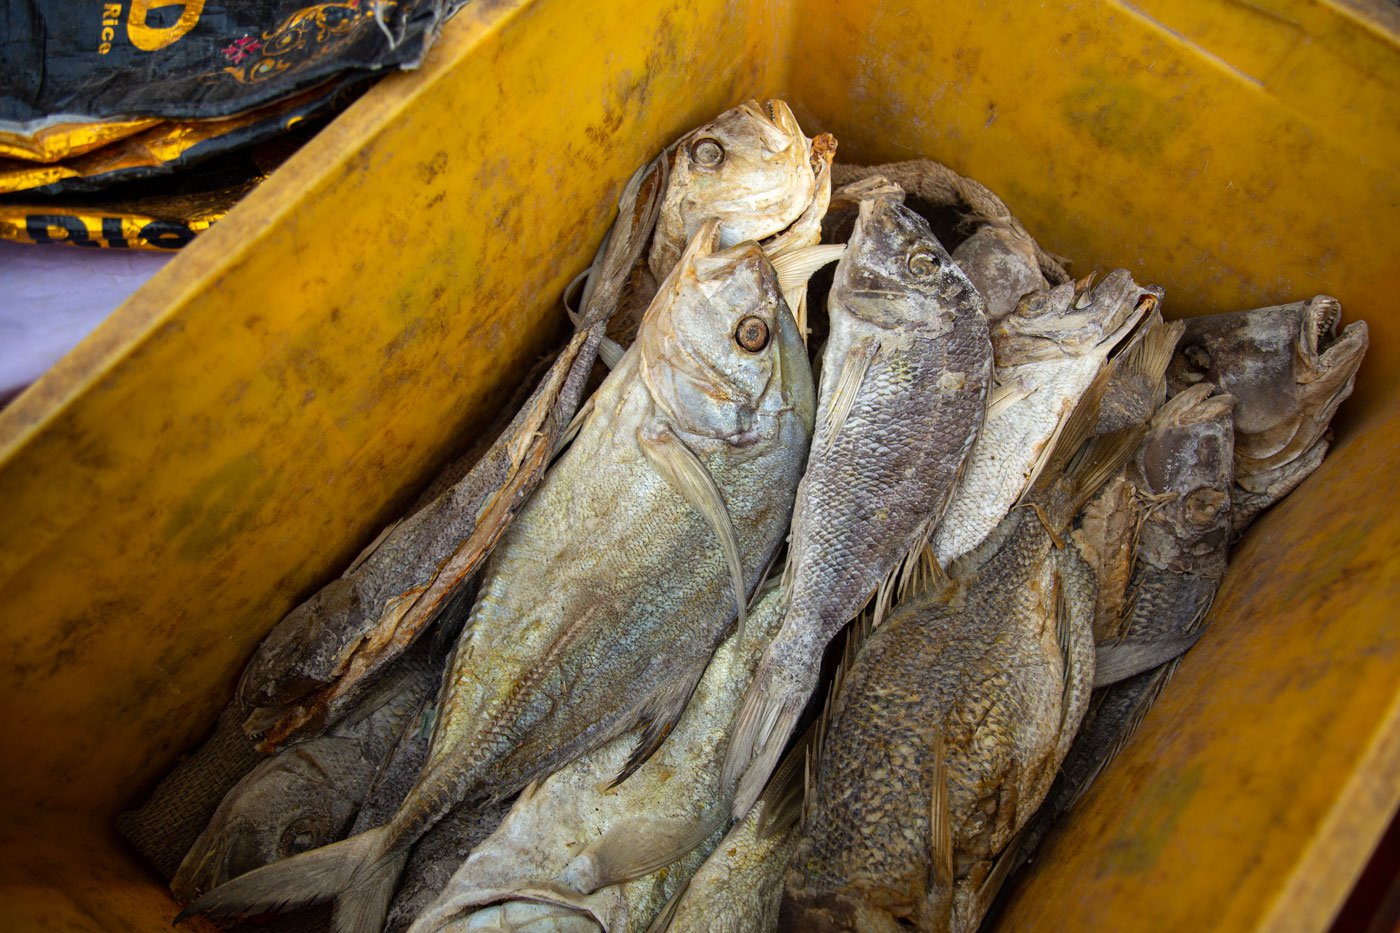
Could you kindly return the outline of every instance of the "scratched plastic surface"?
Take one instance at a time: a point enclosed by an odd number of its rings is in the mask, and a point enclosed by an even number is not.
[[[1400,587],[1400,524],[1381,493],[1400,464],[1400,326],[1396,318],[1400,72],[1394,10],[1309,2],[1086,2],[1069,5],[638,0],[594,5],[586,16],[564,0],[470,3],[448,26],[422,72],[388,78],[329,127],[221,224],[182,254],[0,418],[0,713],[9,730],[0,782],[0,915],[7,929],[156,929],[178,909],[158,881],[111,836],[110,821],[209,728],[253,646],[290,606],[338,571],[488,418],[530,363],[562,335],[557,293],[590,258],[625,176],[674,134],[748,95],[786,96],[809,129],[831,129],[851,162],[932,154],[994,187],[1051,249],[1075,257],[1080,272],[1122,264],[1168,287],[1168,313],[1204,313],[1330,292],[1372,325],[1372,351],[1325,468],[1257,527],[1225,582],[1209,632],[1070,830],[1055,840],[1006,915],[1004,928],[1320,928],[1341,902],[1400,795],[1400,647],[1393,621]]]

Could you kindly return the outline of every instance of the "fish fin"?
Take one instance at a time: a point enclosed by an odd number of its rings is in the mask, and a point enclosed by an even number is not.
[[[826,413],[823,452],[830,452],[850,412],[869,366],[881,348],[878,338],[866,336],[857,340],[843,360],[841,370],[837,377]]]
[[[665,933],[673,923],[680,904],[689,889],[693,875],[686,878],[672,895],[661,910],[646,929],[645,933]]]
[[[846,250],[845,244],[821,244],[792,249],[769,259],[777,275],[780,289],[791,308],[794,302],[789,297],[796,294],[796,290],[806,285],[811,276],[822,267],[839,259]]]
[[[796,826],[802,817],[808,794],[810,756],[818,730],[814,723],[804,733],[778,766],[759,799],[757,832],[760,838],[771,838]]]
[[[567,284],[563,292],[561,300],[566,315],[575,328],[582,326],[583,320],[581,309],[583,303],[581,299],[582,293],[587,287],[595,272],[596,266],[591,264]],[[605,251],[611,231],[605,237],[600,249]]]
[[[745,585],[737,534],[720,490],[704,464],[667,424],[654,420],[638,432],[639,445],[653,467],[708,523],[716,536],[729,569],[737,611],[736,644],[742,644],[745,636],[747,591]]]
[[[736,786],[732,814],[736,822],[742,820],[757,801],[780,759],[787,741],[796,725],[809,696],[799,689],[793,692],[780,686],[770,657],[766,652],[741,702],[721,773],[721,787]]]
[[[1100,407],[1113,373],[1111,366],[1104,365],[1070,411],[1060,419],[1032,467],[1030,477],[1020,501],[1024,502],[1050,485],[1065,471],[1071,460],[1093,433],[1098,420]]]
[[[941,730],[935,735],[929,754],[933,764],[930,811],[930,845],[932,881],[941,889],[951,889],[953,882],[953,848],[951,818],[948,795],[948,772],[945,740]]]
[[[622,784],[662,746],[683,714],[691,696],[703,673],[704,665],[697,665],[697,669],[690,676],[669,681],[653,693],[643,704],[638,714],[637,723],[643,728],[637,745],[617,775],[606,787],[610,790]]]
[[[231,918],[272,911],[284,911],[340,897],[348,892],[363,876],[384,883],[382,876],[396,861],[401,868],[403,857],[390,848],[387,828],[381,826],[345,840],[266,865],[224,883],[191,902],[175,919],[175,923],[192,916],[203,914],[218,918]],[[387,882],[390,895],[398,872],[390,872]],[[369,929],[382,927],[384,917],[380,917]]]
[[[1035,389],[1025,387],[1020,381],[1014,381],[1006,384],[995,384],[989,394],[985,419],[989,421],[1001,415],[1009,408],[1033,394]]]
[[[1067,812],[1077,804],[1102,773],[1124,748],[1179,666],[1179,658],[1168,662],[1152,673],[1152,682],[1105,753],[1079,785],[1075,787],[1064,807],[1063,812]]]
[[[588,846],[568,864],[560,876],[560,881],[568,887],[583,894],[590,894],[599,889],[643,877],[672,864],[682,858],[723,828],[725,813],[721,810],[711,817],[694,823],[637,818],[617,823],[607,829],[601,838]]]
[[[626,351],[618,342],[606,336],[601,336],[598,347],[598,356],[609,370],[615,368],[621,360]]]
[[[355,873],[350,886],[335,902],[332,915],[334,933],[379,933],[384,927],[399,880],[410,854],[409,848],[395,852],[391,852],[384,858],[371,862]]]
[[[846,678],[861,648],[875,627],[875,609],[868,608],[846,626],[841,658],[828,687],[826,699],[816,721],[810,730],[812,736],[808,742],[806,785],[806,791],[803,806],[803,819],[809,818],[815,799],[815,763],[820,762],[830,730],[833,712],[842,695]]]
[[[1028,823],[1016,832],[995,859],[991,870],[984,879],[977,892],[977,899],[980,905],[990,906],[1013,871],[1022,860],[1021,851],[1027,835]]]
[[[1141,339],[1122,357],[1116,367],[1120,372],[1142,374],[1153,384],[1162,383],[1178,342],[1185,329],[1185,322],[1177,320],[1168,322],[1163,320],[1159,311],[1154,310],[1145,322]]]
[[[1179,658],[1197,642],[1204,630],[1199,628],[1189,634],[1153,642],[1122,642],[1111,645],[1099,645],[1096,650],[1094,689],[1102,688],[1155,668]]]
[[[1081,451],[1078,458],[1069,465],[1065,475],[1069,483],[1072,514],[1077,514],[1096,492],[1116,474],[1136,451],[1146,432],[1146,425],[1137,425],[1094,437]]]
[[[1052,597],[1052,610],[1054,615],[1056,635],[1062,662],[1062,685],[1059,730],[1063,732],[1070,703],[1075,671],[1071,646],[1072,635],[1070,614],[1066,602],[1062,577],[1058,571],[1055,573]]]

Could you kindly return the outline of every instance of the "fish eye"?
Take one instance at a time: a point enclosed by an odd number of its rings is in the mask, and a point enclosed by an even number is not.
[[[929,250],[918,250],[911,254],[907,261],[907,268],[913,275],[923,278],[928,278],[935,274],[939,267],[938,258]]]
[[[723,146],[716,140],[706,137],[697,140],[690,145],[689,149],[690,157],[696,164],[706,167],[716,167],[723,161],[725,154]]]
[[[1223,491],[1207,487],[1198,489],[1187,496],[1184,503],[1186,516],[1193,524],[1204,526],[1212,524],[1227,506],[1228,502],[1226,495]]]
[[[744,349],[751,352],[759,352],[769,344],[770,334],[767,324],[759,317],[750,315],[740,321],[734,333],[734,338],[737,344]]]
[[[316,841],[313,824],[307,819],[300,819],[289,824],[283,832],[279,842],[279,848],[284,858],[304,852],[316,847]]]
[[[1209,371],[1211,363],[1211,357],[1209,351],[1203,346],[1197,343],[1193,343],[1180,348],[1179,353],[1187,365],[1188,369],[1184,375],[1185,381],[1193,384],[1201,382]]]

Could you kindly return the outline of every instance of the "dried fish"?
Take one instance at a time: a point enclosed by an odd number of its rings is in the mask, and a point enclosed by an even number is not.
[[[1110,354],[1161,300],[1161,289],[1137,286],[1128,272],[1116,269],[1095,286],[1088,279],[1025,296],[1014,311],[990,329],[997,369],[984,427],[974,447],[961,480],[934,535],[934,554],[941,567],[976,547],[1002,519],[1039,474],[1071,414],[1084,401],[1098,407],[1113,371],[1108,366]]]
[[[753,242],[715,253],[716,223],[704,224],[648,311],[637,340],[590,401],[575,437],[493,553],[457,651],[435,727],[432,750],[417,784],[391,821],[380,827],[236,879],[192,904],[192,911],[228,915],[335,898],[337,930],[380,929],[397,879],[413,843],[458,804],[506,796],[636,725],[645,729],[625,774],[644,763],[673,727],[737,608],[742,630],[742,606],[785,533],[812,426],[814,401],[805,348],[782,298],[775,270]]]
[[[808,820],[787,878],[781,921],[791,929],[897,930],[905,922],[924,930],[974,930],[985,910],[999,856],[1044,796],[1087,705],[1094,663],[1091,627],[1095,600],[1093,574],[1072,548],[1058,547],[1077,508],[1133,453],[1140,431],[1095,437],[1064,469],[1064,451],[1079,449],[1098,414],[1091,408],[1081,410],[1067,428],[1046,476],[975,551],[954,566],[951,579],[902,602],[872,633],[857,653],[835,698]]]
[[[947,501],[980,426],[991,374],[991,354],[980,297],[933,235],[925,221],[890,195],[861,200],[856,226],[827,303],[832,329],[823,355],[819,423],[808,468],[798,492],[785,577],[792,601],[782,628],[767,652],[743,704],[725,769],[728,779],[743,775],[735,801],[735,818],[742,818],[760,794],[816,685],[823,649],[906,557],[921,548]]]
[[[423,932],[442,929],[473,911],[507,917],[515,900],[542,900],[589,915],[608,931],[645,930],[665,904],[709,854],[728,820],[732,787],[721,784],[719,770],[736,709],[764,648],[781,623],[787,598],[775,588],[759,601],[749,618],[742,644],[734,634],[717,650],[682,717],[656,754],[619,785],[614,780],[633,754],[636,738],[624,735],[558,771],[525,793],[501,826],[465,862],[440,898],[412,929]]]
[[[1357,371],[1368,346],[1367,323],[1357,320],[1338,333],[1342,310],[1339,301],[1323,294],[1303,302],[1190,319],[1169,373],[1169,390],[1174,393],[1206,381],[1235,397],[1235,489],[1232,495],[1232,519],[1236,536],[1241,535],[1256,516],[1301,483],[1320,463],[1330,443],[1329,425],[1341,402],[1351,393]]]

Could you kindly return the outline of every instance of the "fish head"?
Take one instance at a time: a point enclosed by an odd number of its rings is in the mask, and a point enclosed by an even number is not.
[[[743,444],[756,438],[760,424],[783,412],[797,412],[810,432],[815,415],[814,391],[805,345],[782,294],[777,274],[757,243],[748,241],[726,249],[718,249],[718,223],[712,219],[701,227],[647,311],[637,338],[644,376],[654,401],[676,427],[692,435]]]
[[[927,221],[891,195],[861,200],[848,248],[838,264],[832,290],[845,308],[861,318],[886,326],[946,329],[950,324],[952,309],[970,306],[980,313],[985,305],[973,285],[933,233]]]
[[[1231,529],[1231,493],[1233,482],[1233,411],[1236,399],[1229,395],[1213,394],[1214,386],[1203,382],[1171,398],[1155,415],[1128,473],[1147,504],[1139,539],[1139,554],[1155,568],[1179,572],[1223,574]]]
[[[658,281],[665,277],[703,222],[713,217],[719,220],[719,246],[724,249],[747,240],[760,240],[778,233],[800,217],[817,193],[817,166],[813,166],[813,148],[786,102],[774,99],[765,105],[753,100],[726,111],[682,137],[673,148],[669,174],[649,258],[650,268]]]
[[[1047,360],[1079,357],[1097,351],[1105,354],[1129,332],[1133,326],[1160,303],[1163,293],[1159,287],[1138,285],[1125,269],[1112,271],[1095,285],[1092,277],[1023,295],[1013,311],[992,326],[991,339],[997,367],[1004,367]]]
[[[1338,333],[1342,310],[1339,301],[1328,296],[1317,296],[1307,301],[1234,313],[1191,318],[1168,371],[1168,386],[1173,393],[1207,381],[1235,397],[1236,465],[1244,472],[1275,468],[1307,451],[1322,437],[1339,405],[1352,391],[1356,372],[1369,343],[1366,322],[1354,322]]]
[[[294,746],[257,766],[226,795],[210,822],[185,857],[171,886],[181,896],[195,897],[231,879],[268,864],[334,842],[342,836],[355,812],[357,802],[340,795],[332,783],[337,773],[333,756],[319,755],[343,740],[328,738]]]

